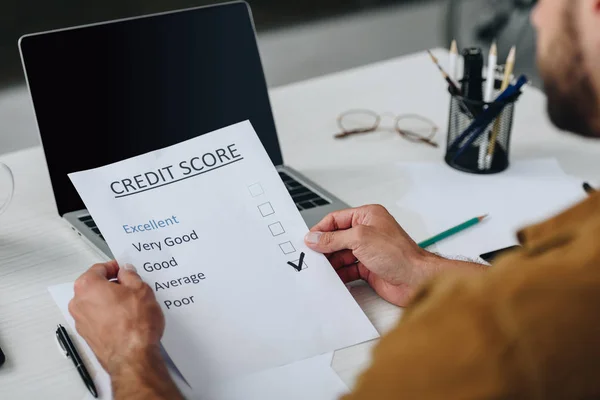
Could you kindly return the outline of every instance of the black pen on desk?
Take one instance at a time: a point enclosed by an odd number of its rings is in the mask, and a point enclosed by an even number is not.
[[[71,358],[72,361],[89,391],[96,399],[98,396],[97,391],[93,381],[80,356],[77,351],[66,330],[60,323],[56,332],[56,337],[59,345],[62,349],[67,357]]]

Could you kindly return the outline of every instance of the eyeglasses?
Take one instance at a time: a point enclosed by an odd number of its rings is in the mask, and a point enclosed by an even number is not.
[[[378,131],[383,117],[389,117],[394,119],[394,130],[407,140],[414,142],[427,144],[433,147],[438,147],[438,145],[433,139],[439,129],[436,124],[427,118],[414,114],[395,115],[390,113],[385,113],[379,114],[369,110],[349,110],[338,117],[337,122],[341,132],[333,136],[338,139],[358,134],[368,133]]]

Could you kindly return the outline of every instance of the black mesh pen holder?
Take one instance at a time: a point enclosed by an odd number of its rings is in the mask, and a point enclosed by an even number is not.
[[[520,92],[510,98],[506,99],[502,113],[493,121],[486,126],[484,132],[468,146],[464,146],[471,135],[462,140],[457,146],[451,146],[473,122],[476,116],[482,113],[489,104],[481,101],[475,101],[467,99],[461,96],[451,95],[447,143],[447,148],[445,158],[446,163],[453,168],[464,172],[478,174],[492,174],[499,173],[507,169],[509,165],[509,157],[510,143],[514,112],[514,108]],[[496,81],[496,88],[500,87],[500,82]],[[493,138],[495,139],[492,145]]]

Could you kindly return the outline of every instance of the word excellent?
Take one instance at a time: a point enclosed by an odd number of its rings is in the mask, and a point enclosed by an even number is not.
[[[145,172],[129,177],[122,178],[111,182],[110,187],[116,198],[128,196],[172,183],[208,172],[234,163],[244,159],[234,144],[229,145],[180,162],[176,165],[171,165],[165,166],[152,171]]]

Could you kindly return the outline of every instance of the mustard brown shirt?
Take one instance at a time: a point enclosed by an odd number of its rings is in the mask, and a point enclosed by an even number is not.
[[[343,400],[440,399],[581,399],[600,398],[600,192],[575,207],[548,221],[525,229],[518,233],[523,248],[501,257],[488,272],[474,275],[450,274],[439,276],[421,289],[395,329],[382,338],[374,352],[372,366],[359,378],[355,390]]]

